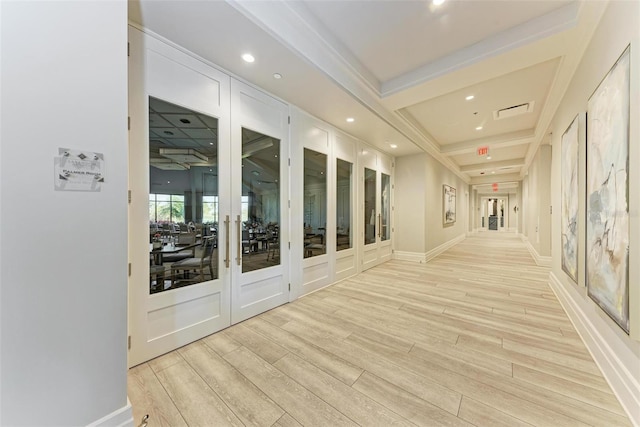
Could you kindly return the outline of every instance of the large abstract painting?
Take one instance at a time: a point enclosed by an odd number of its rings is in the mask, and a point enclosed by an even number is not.
[[[575,118],[562,136],[561,145],[561,221],[562,255],[561,260],[563,269],[577,284],[578,244],[578,156],[580,118],[584,113]]]
[[[443,214],[444,224],[446,225],[455,223],[456,219],[456,190],[455,188],[445,184],[443,187]]]
[[[630,67],[629,47],[627,48],[588,101],[587,128],[587,178],[586,281],[589,296],[622,328],[628,333],[629,329],[628,275],[629,221],[628,198]]]

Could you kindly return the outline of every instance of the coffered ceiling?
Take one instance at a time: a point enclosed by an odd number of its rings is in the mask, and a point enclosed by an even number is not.
[[[539,145],[550,141],[547,129],[596,25],[606,5],[605,1],[527,0],[449,0],[436,7],[430,1],[360,1],[356,0],[272,1],[160,1],[129,1],[129,18],[134,25],[148,30],[253,84],[394,156],[428,152],[471,184],[519,181],[525,174]],[[243,61],[240,55],[251,52],[256,59],[251,65]],[[477,155],[480,147],[488,148],[488,154]],[[351,123],[346,121],[347,116],[356,119]],[[275,80],[274,73],[283,77]]]

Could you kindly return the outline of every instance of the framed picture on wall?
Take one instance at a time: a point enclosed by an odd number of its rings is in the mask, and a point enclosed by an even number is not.
[[[578,151],[581,125],[584,121],[585,114],[581,113],[574,119],[562,136],[561,143],[561,258],[562,268],[573,281],[577,283],[578,256]]]
[[[630,67],[629,47],[628,46],[592,95],[588,102],[587,123],[586,236],[586,283],[589,296],[625,331],[629,333],[629,297],[628,293],[629,261],[629,169]]]
[[[456,220],[456,190],[455,188],[445,184],[443,187],[443,221],[444,225],[453,224]]]

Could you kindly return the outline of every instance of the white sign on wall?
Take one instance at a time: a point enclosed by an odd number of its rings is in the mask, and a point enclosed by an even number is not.
[[[56,191],[84,191],[97,192],[101,191],[102,182],[105,182],[104,175],[104,155],[100,153],[63,148],[59,148],[59,157],[54,157],[54,187]]]

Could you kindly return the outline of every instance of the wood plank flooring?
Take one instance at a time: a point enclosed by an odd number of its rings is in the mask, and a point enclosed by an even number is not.
[[[405,425],[434,426],[628,426],[630,422],[548,286],[548,269],[536,266],[522,242],[511,233],[484,233],[467,239],[425,265],[394,260],[131,369],[129,373],[128,393],[137,423],[149,413],[148,426],[215,426],[238,425],[276,426]]]

